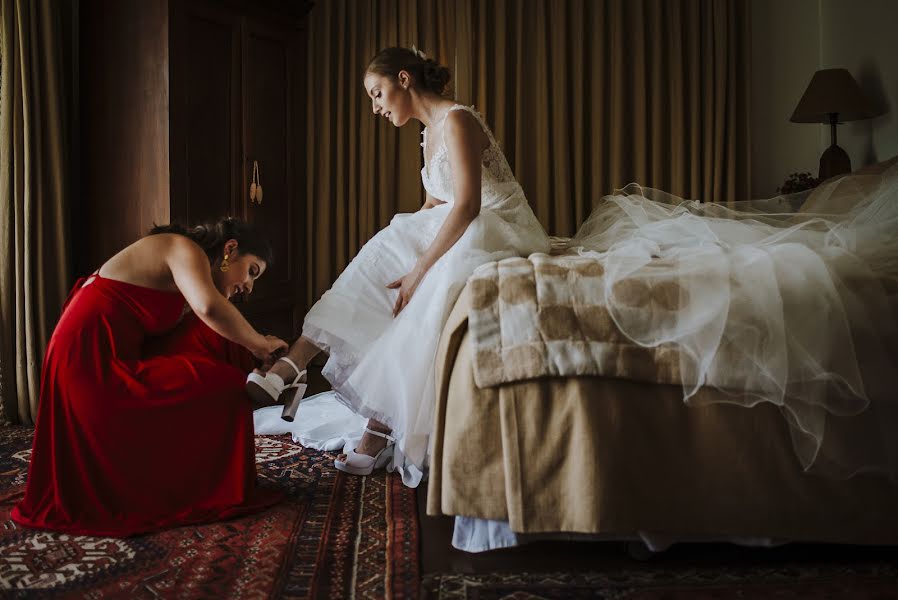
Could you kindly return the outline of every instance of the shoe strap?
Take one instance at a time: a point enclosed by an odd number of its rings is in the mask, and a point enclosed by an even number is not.
[[[372,428],[365,427],[365,432],[389,440],[387,441],[395,442],[395,438],[388,434],[371,429]]]
[[[301,371],[295,363],[296,362],[285,356],[280,358],[279,358],[277,362],[281,362],[281,361],[286,363],[293,368],[296,373],[296,377],[295,381],[299,379],[305,371]]]

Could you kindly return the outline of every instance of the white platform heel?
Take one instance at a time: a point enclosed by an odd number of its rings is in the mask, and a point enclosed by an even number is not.
[[[307,388],[306,371],[301,369],[290,359],[286,357],[280,357],[277,362],[282,361],[291,366],[296,373],[295,379],[289,384],[285,384],[284,379],[273,373],[271,369],[264,375],[255,372],[248,374],[246,382],[246,389],[255,403],[262,405],[269,404],[273,401],[279,404],[282,394],[286,394],[282,416],[284,420],[292,422],[298,409],[299,404]]]
[[[376,455],[372,456],[358,453],[352,450],[346,453],[346,460],[344,461],[337,459],[334,462],[335,467],[339,470],[350,474],[364,476],[369,475],[376,469],[382,468],[386,467],[392,457],[395,438],[388,434],[373,430],[366,426],[365,431],[370,434],[387,439],[387,444]]]

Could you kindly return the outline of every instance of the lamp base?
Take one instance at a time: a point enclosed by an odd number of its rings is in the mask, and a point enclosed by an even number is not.
[[[851,165],[849,156],[842,148],[833,143],[822,155],[819,162],[819,179],[821,182],[837,175],[851,172]]]

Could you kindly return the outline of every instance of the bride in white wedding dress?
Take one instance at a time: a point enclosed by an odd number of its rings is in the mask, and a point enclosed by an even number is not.
[[[427,198],[421,210],[412,214],[400,214],[370,240],[305,317],[302,336],[268,372],[251,374],[246,389],[259,401],[283,400],[285,417],[290,420],[304,389],[304,372],[310,360],[322,350],[330,355],[322,373],[334,388],[336,398],[369,421],[364,435],[356,447],[349,446],[334,464],[339,470],[362,475],[382,466],[399,470],[406,485],[417,486],[425,470],[435,397],[434,360],[441,330],[462,287],[476,266],[492,261],[549,250],[549,238],[535,217],[496,140],[477,111],[442,97],[450,76],[449,70],[414,49],[388,48],[378,53],[368,66],[363,82],[374,112],[398,128],[414,120],[424,124],[423,141],[425,164],[420,174]],[[318,423],[302,423],[303,428],[327,428],[327,419],[340,420],[340,409],[315,412]],[[329,430],[331,436],[351,421],[342,420]]]

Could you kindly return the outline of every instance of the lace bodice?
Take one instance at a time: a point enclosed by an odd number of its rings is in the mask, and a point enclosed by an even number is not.
[[[451,203],[454,199],[454,185],[447,147],[442,130],[444,123],[450,112],[457,110],[467,111],[475,117],[489,138],[489,147],[484,150],[482,157],[482,174],[481,185],[482,207],[492,208],[515,200],[524,200],[524,194],[513,174],[503,152],[480,114],[471,107],[462,105],[453,105],[438,122],[434,123],[432,127],[438,134],[434,142],[438,145],[433,149],[428,148],[428,127],[422,132],[423,140],[421,145],[425,152],[425,164],[421,171],[422,183],[429,194],[438,200]],[[430,158],[426,156],[429,150],[433,152]]]

